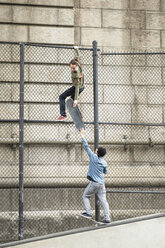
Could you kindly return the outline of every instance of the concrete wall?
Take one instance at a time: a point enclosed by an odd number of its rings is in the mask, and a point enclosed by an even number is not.
[[[164,33],[165,25],[164,13],[165,9],[165,4],[164,0],[152,0],[154,1],[142,0],[138,1],[134,0],[106,1],[102,0],[92,1],[84,0],[75,1],[77,5],[75,23],[76,43],[89,46],[92,40],[96,40],[99,42],[99,46],[101,46],[105,49],[113,49],[118,50],[134,48],[137,49],[160,49],[164,48],[165,44],[164,39],[165,37]]]
[[[25,145],[24,154],[24,182],[25,186],[43,187],[44,186],[50,187],[55,186],[81,186],[83,187],[87,184],[86,175],[88,168],[88,158],[81,145],[82,144],[75,144],[69,143],[69,145],[65,144],[58,144],[58,142],[50,144],[48,143],[35,145],[36,141],[30,142],[29,145]],[[109,167],[109,174],[105,176],[107,186],[147,186],[151,184],[154,186],[164,185],[164,169],[163,165],[165,159],[163,146],[156,145],[152,148],[142,145],[133,147],[129,145],[126,151],[124,149],[124,144],[120,146],[116,145],[106,146],[108,155],[106,157]],[[18,145],[14,146],[1,144],[0,148],[1,164],[0,176],[1,178],[0,186],[17,186],[19,178],[18,179],[19,167],[18,168],[19,161],[19,156]],[[63,157],[61,160],[57,154]]]
[[[57,1],[59,0],[51,1],[4,1],[0,1],[0,20],[1,24],[0,27],[0,31],[1,41],[25,42],[40,43],[68,44],[74,44],[74,19],[73,4],[73,0],[63,1]]]
[[[165,21],[164,17],[165,7],[165,1],[154,0],[150,1],[146,0],[141,1],[132,0],[108,1],[100,0],[95,1],[83,0],[64,0],[60,1],[56,0],[50,1],[34,1],[26,0],[22,1],[16,0],[0,0],[0,41],[17,41],[62,44],[77,44],[83,46],[91,46],[92,40],[97,40],[100,47],[111,49],[128,49],[132,48],[149,49],[163,49],[165,46]]]

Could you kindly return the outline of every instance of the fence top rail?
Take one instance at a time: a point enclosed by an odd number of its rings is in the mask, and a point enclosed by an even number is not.
[[[164,51],[160,52],[149,52],[145,51],[147,52],[112,52],[100,53],[100,55],[160,55],[165,54],[165,52]]]
[[[22,44],[26,46],[31,46],[42,47],[55,48],[68,49],[72,49],[75,47],[73,46],[65,46],[59,45],[45,44],[35,43],[19,42],[14,42],[0,41],[0,44],[4,44],[15,45],[20,45]],[[80,50],[84,50],[93,51],[93,50],[92,46],[91,48],[79,47]],[[99,51],[100,51],[100,49],[96,49]]]
[[[21,42],[14,42],[4,41],[0,41],[0,44],[4,44],[17,45],[23,44],[27,46],[45,47],[54,48],[71,49],[75,48],[74,47],[73,45],[71,46],[64,46],[60,45],[46,44],[37,43]],[[155,52],[146,52],[148,51],[144,52],[101,52],[101,50],[102,49],[97,48],[97,51],[100,51],[100,55],[160,55],[165,54],[165,51]],[[86,50],[93,51],[93,48],[79,47],[80,50]]]
[[[75,47],[73,46],[66,46],[56,45],[46,44],[32,43],[24,43],[24,45],[29,46],[43,47],[54,48],[68,49],[72,49]],[[92,47],[90,48],[79,47],[80,50],[86,50],[93,51],[93,48]]]
[[[18,42],[12,42],[0,41],[0,44],[7,44],[16,45],[20,45],[22,43]]]

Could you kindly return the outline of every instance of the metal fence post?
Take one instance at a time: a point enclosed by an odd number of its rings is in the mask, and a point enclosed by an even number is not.
[[[23,163],[24,145],[24,43],[20,43],[20,111],[19,116],[20,114],[19,123],[19,240],[22,240],[23,238],[23,197]]]
[[[98,148],[99,142],[99,133],[98,116],[98,62],[97,45],[97,41],[93,41],[93,78],[94,96],[94,149]],[[99,200],[96,194],[95,196],[95,219],[98,221],[100,218],[100,211]]]

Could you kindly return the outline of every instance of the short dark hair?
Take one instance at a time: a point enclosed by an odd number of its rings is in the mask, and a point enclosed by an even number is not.
[[[99,147],[97,153],[98,157],[102,157],[106,155],[106,149],[102,147]]]

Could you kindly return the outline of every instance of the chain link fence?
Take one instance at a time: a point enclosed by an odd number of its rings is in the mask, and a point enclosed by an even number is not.
[[[118,53],[115,52],[111,53],[101,53],[100,55],[102,62],[99,67],[99,76],[100,90],[99,103],[100,137],[99,141],[106,147],[107,151],[106,158],[108,162],[111,176],[106,178],[106,183],[111,186],[107,191],[107,197],[109,202],[113,221],[116,220],[127,218],[149,214],[164,212],[164,197],[165,169],[164,165],[165,159],[165,136],[164,113],[165,94],[164,79],[164,72],[165,54],[162,52],[140,52]]]
[[[109,166],[109,172],[106,177],[107,197],[110,206],[112,221],[153,213],[164,212],[165,140],[164,109],[165,92],[164,83],[164,53],[102,53],[98,50],[98,96],[99,118],[99,144],[107,149],[106,160]],[[74,49],[70,47],[64,47],[24,44],[24,99],[23,183],[23,239],[87,226],[91,224],[86,220],[75,218],[84,210],[82,196],[84,189],[88,182],[86,178],[89,162],[88,157],[83,148],[79,134],[69,115],[65,122],[55,121],[59,114],[59,95],[71,86],[71,74],[68,64],[74,56]],[[0,120],[0,173],[1,177],[0,184],[0,226],[1,230],[0,239],[1,243],[17,240],[20,234],[19,229],[20,221],[19,210],[20,139],[19,135],[20,129],[19,125],[20,119],[20,44],[0,43],[0,103],[1,107]],[[85,89],[79,97],[79,107],[84,119],[86,130],[86,138],[92,150],[94,149],[94,110],[93,87],[93,48],[80,49],[85,81]],[[91,204],[95,215],[95,201],[93,197]],[[103,215],[102,208],[99,214]]]

